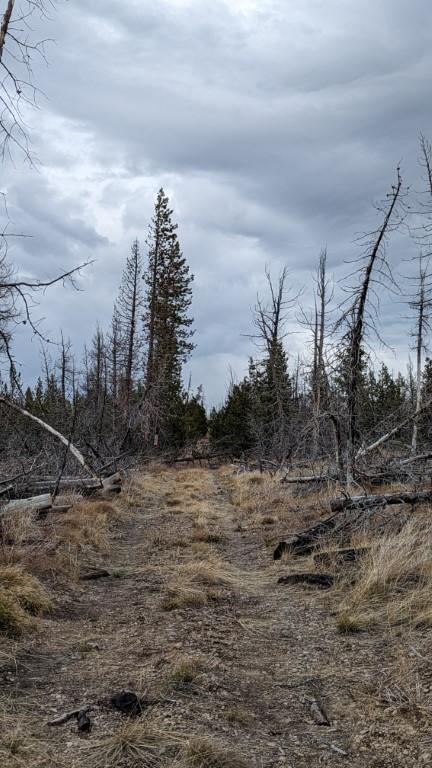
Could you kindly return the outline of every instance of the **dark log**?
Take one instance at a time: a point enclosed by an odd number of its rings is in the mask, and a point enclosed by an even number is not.
[[[290,477],[286,476],[280,480],[281,484],[296,484],[319,483],[323,483],[340,480],[340,477],[333,475],[317,475],[313,476],[302,476]]]
[[[105,569],[97,569],[99,570],[94,570],[84,574],[80,576],[80,579],[85,581],[96,580],[102,578],[110,577],[111,573]]]
[[[332,500],[330,505],[333,512],[337,512],[345,510],[367,509],[379,506],[380,507],[388,505],[401,504],[414,504],[432,500],[432,490],[427,490],[414,492],[398,492],[386,494],[376,494],[348,497],[340,497]]]
[[[297,555],[306,555],[311,553],[315,548],[319,539],[333,532],[340,520],[340,514],[338,513],[318,523],[311,528],[299,534],[294,534],[285,540],[280,541],[274,552],[273,556],[275,560],[281,559],[283,552],[288,550]]]
[[[324,589],[329,589],[334,583],[334,578],[331,574],[308,573],[294,573],[283,576],[278,579],[278,584],[305,584],[318,587]]]

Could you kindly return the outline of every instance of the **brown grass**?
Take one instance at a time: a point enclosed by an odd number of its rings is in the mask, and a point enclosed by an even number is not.
[[[196,737],[189,740],[183,752],[180,764],[186,768],[246,768],[247,764],[243,759],[240,753],[233,749],[229,749],[217,741],[208,738],[200,737]]]
[[[164,752],[171,749],[177,751],[184,740],[178,735],[165,730],[162,724],[149,721],[145,716],[137,720],[130,721],[122,725],[113,733],[96,741],[92,741],[84,751],[88,757],[85,764],[90,768],[117,768],[121,765],[130,768],[154,768],[161,764]]]
[[[204,669],[204,660],[202,656],[181,656],[174,662],[168,671],[167,676],[167,682],[175,687],[181,687],[188,686],[197,681]]]
[[[387,535],[373,542],[367,555],[361,560],[355,585],[349,588],[341,604],[338,617],[338,626],[341,631],[355,631],[378,625],[391,625],[432,626],[432,523],[412,518],[399,533]]]
[[[58,768],[63,764],[55,754],[54,748],[47,742],[34,736],[31,722],[20,714],[19,722],[16,715],[1,713],[0,718],[0,765],[4,768]]]
[[[35,626],[35,622],[33,618],[51,610],[52,604],[50,597],[40,582],[21,567],[9,565],[0,567],[0,632],[10,636],[18,636]]]

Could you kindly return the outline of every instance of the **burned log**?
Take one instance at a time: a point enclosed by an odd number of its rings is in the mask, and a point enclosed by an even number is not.
[[[274,552],[273,556],[275,560],[281,559],[283,552],[288,550],[297,555],[307,555],[311,553],[317,545],[319,539],[333,532],[340,520],[340,515],[338,513],[320,522],[303,532],[291,536],[285,540],[280,541]]]

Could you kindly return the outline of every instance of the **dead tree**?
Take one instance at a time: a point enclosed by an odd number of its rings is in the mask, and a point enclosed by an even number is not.
[[[422,402],[422,354],[426,347],[426,336],[430,328],[430,324],[432,305],[432,287],[430,283],[429,261],[424,259],[421,253],[419,259],[419,269],[417,279],[417,288],[415,296],[410,300],[409,305],[416,314],[416,328],[413,334],[415,338],[416,367],[415,384],[416,397],[415,410],[416,415],[420,414]],[[413,428],[411,446],[411,452],[414,456],[417,450],[418,432],[418,418],[413,420]]]
[[[45,59],[45,50],[46,40],[34,40],[31,19],[35,14],[46,17],[48,9],[54,7],[54,0],[24,0],[20,4],[13,0],[4,0],[4,8],[0,26],[0,68],[2,72],[0,92],[0,153],[4,156],[10,149],[10,144],[22,154],[27,160],[32,162],[28,136],[23,117],[23,106],[36,108],[37,89],[33,82],[32,57],[39,56]]]
[[[348,324],[348,330],[344,337],[347,344],[348,364],[347,413],[348,420],[347,429],[347,483],[351,483],[354,477],[356,461],[356,455],[360,441],[360,435],[358,425],[358,397],[361,373],[361,359],[366,330],[371,327],[376,330],[374,322],[368,310],[369,295],[373,284],[376,281],[381,284],[387,280],[393,281],[385,256],[385,247],[387,236],[401,224],[400,200],[403,194],[401,173],[398,166],[396,183],[392,187],[385,203],[377,208],[382,215],[382,221],[379,227],[368,236],[362,264],[355,274],[356,279],[360,282],[359,287],[355,287],[338,323],[338,327],[342,324]]]
[[[284,464],[289,448],[288,437],[290,401],[293,395],[287,367],[287,361],[283,343],[287,335],[286,324],[289,310],[298,297],[289,296],[287,284],[288,272],[286,266],[282,271],[275,286],[267,268],[266,275],[269,292],[269,299],[265,304],[258,295],[254,315],[254,324],[257,331],[251,337],[262,355],[256,366],[256,370],[263,373],[257,376],[257,392],[252,393],[260,399],[261,390],[264,389],[265,413],[262,412],[262,405],[259,401],[256,408],[257,417],[253,426],[261,454],[269,450]]]
[[[138,331],[138,324],[143,308],[142,276],[143,266],[138,239],[133,244],[123,272],[119,296],[116,306],[116,316],[118,320],[119,328],[120,351],[122,367],[121,386],[121,397],[126,419],[128,418],[130,401],[134,382],[134,375],[142,362],[142,335]]]
[[[320,431],[320,419],[322,412],[326,407],[326,396],[328,392],[328,383],[324,351],[326,340],[328,313],[328,308],[333,296],[333,288],[327,276],[326,264],[327,260],[327,252],[324,248],[320,254],[318,267],[315,279],[316,284],[313,329],[313,356],[312,379],[311,383],[314,425],[313,440],[313,451],[317,456]]]
[[[14,411],[24,417],[31,420],[37,424],[42,428],[61,442],[81,465],[91,476],[93,478],[100,481],[99,476],[86,460],[82,454],[71,441],[66,438],[59,432],[41,419],[15,403],[5,396],[0,396],[0,404]]]

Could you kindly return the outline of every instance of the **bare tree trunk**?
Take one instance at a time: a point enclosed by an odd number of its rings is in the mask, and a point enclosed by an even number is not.
[[[426,271],[422,267],[421,258],[420,256],[419,277],[419,288],[418,297],[416,301],[418,312],[416,348],[416,403],[415,414],[418,415],[421,409],[422,389],[422,361],[423,339],[425,316],[425,291]],[[418,420],[414,418],[411,446],[411,452],[414,456],[417,450],[418,428]]]
[[[349,337],[349,380],[347,401],[348,415],[347,464],[347,484],[351,483],[354,477],[357,446],[360,440],[358,425],[358,394],[360,385],[362,344],[364,339],[365,317],[366,307],[373,270],[380,253],[381,248],[384,244],[386,235],[391,223],[402,188],[402,181],[399,167],[397,173],[397,183],[393,186],[390,195],[390,202],[384,214],[384,218],[381,227],[377,231],[375,240],[371,244],[371,249],[364,270],[363,279],[359,289],[356,293],[350,312],[352,316]]]
[[[14,7],[15,0],[8,0],[8,3],[5,12],[3,16],[2,23],[0,29],[0,61],[2,60],[5,41]]]

